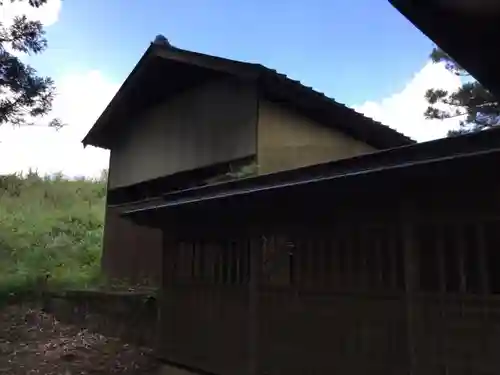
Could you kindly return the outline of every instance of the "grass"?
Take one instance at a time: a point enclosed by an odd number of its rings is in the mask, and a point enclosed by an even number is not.
[[[83,179],[69,180],[60,175],[43,177],[32,171],[23,176],[19,174],[0,176],[0,296],[30,292],[46,284],[46,279],[49,286],[60,287],[85,288],[100,281],[100,269],[101,241],[103,230],[106,188],[105,175],[100,179],[96,180]]]

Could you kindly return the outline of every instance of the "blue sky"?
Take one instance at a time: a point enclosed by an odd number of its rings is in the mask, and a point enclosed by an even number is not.
[[[40,56],[26,58],[40,73],[54,77],[58,93],[51,116],[58,116],[69,125],[58,132],[42,127],[17,129],[7,126],[0,126],[0,174],[37,169],[42,173],[62,172],[69,175],[98,175],[108,164],[109,152],[89,147],[84,150],[80,142],[156,35],[162,33],[177,47],[239,60],[261,63],[299,80],[337,100],[420,141],[438,138],[457,125],[457,121],[445,123],[424,119],[423,113],[427,105],[424,99],[425,90],[432,87],[455,89],[461,82],[442,66],[429,63],[428,58],[433,44],[385,0],[285,0],[279,1],[245,0],[50,0],[48,5],[35,11],[22,3],[5,2],[0,9],[0,22],[8,23],[13,15],[28,13],[29,18],[41,20],[46,27],[49,49]]]
[[[54,76],[62,68],[59,61],[65,61],[64,65],[89,69],[98,69],[110,79],[122,81],[155,35],[161,32],[178,47],[240,60],[258,62],[298,79],[350,105],[367,100],[376,100],[402,89],[410,76],[424,66],[433,44],[425,37],[385,0],[290,0],[284,1],[250,0],[140,0],[64,0],[58,23],[47,29],[50,48],[37,64],[38,68]]]

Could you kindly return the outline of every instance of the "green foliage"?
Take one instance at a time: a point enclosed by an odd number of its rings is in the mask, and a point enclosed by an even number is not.
[[[38,8],[47,3],[47,0],[27,0],[29,5],[33,7]],[[25,0],[5,0],[5,2],[9,2],[12,3],[17,2],[21,2]],[[4,2],[4,0],[0,0],[0,6],[2,6]]]
[[[461,118],[459,130],[449,131],[449,136],[471,132],[484,130],[500,124],[500,101],[496,98],[478,82],[471,79],[470,75],[446,53],[438,48],[434,48],[431,54],[432,61],[436,63],[443,63],[449,71],[459,76],[469,78],[456,92],[450,92],[440,89],[430,89],[426,92],[425,97],[429,105],[425,112],[425,117],[431,119],[446,119],[456,117]]]
[[[87,287],[99,281],[101,245],[105,204],[106,184],[104,180],[67,180],[60,175],[41,177],[36,173],[31,172],[24,176],[18,175],[0,176],[0,295],[23,292],[43,287],[46,279],[49,287]]]
[[[0,124],[9,123],[15,125],[34,125],[33,119],[43,117],[51,111],[55,92],[54,83],[50,77],[42,77],[37,74],[36,70],[22,61],[16,52],[21,52],[27,54],[40,54],[47,48],[47,42],[42,25],[39,21],[29,21],[26,16],[19,16],[14,18],[12,25],[0,24]],[[27,0],[32,7],[42,7],[48,0]],[[58,128],[64,125],[59,119],[53,119],[47,125]],[[0,7],[4,5],[4,1],[0,0]],[[4,0],[12,2],[21,0]]]
[[[232,179],[237,179],[255,176],[258,174],[258,165],[254,162],[251,163],[246,165],[244,165],[234,169],[226,175]]]
[[[244,165],[230,165],[228,172],[214,176],[210,178],[206,179],[201,183],[202,185],[207,184],[211,184],[229,181],[236,179],[246,178],[258,175],[258,166],[254,160]]]

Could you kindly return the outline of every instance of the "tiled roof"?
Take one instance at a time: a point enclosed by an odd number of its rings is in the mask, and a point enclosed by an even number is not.
[[[110,129],[132,115],[126,111],[139,111],[141,106],[140,101],[148,101],[147,95],[156,95],[156,100],[168,90],[167,86],[157,84],[162,74],[168,74],[164,63],[173,62],[185,66],[201,67],[207,72],[215,72],[237,76],[257,82],[259,89],[266,95],[287,104],[323,125],[337,128],[359,140],[378,148],[388,148],[402,146],[415,143],[412,139],[381,123],[365,116],[304,84],[272,69],[256,63],[242,62],[180,49],[169,45],[159,45],[152,43],[121,87],[116,95],[84,139],[83,143],[105,148],[109,148],[110,141],[114,136],[116,130]],[[188,78],[178,78],[183,74],[179,74],[173,78],[181,81]],[[161,87],[157,90],[156,94],[152,94],[155,90],[150,85]],[[139,90],[140,85],[146,85],[148,89]],[[117,116],[121,116],[121,121],[115,121]],[[173,86],[172,80],[164,79],[167,81]],[[137,92],[144,93],[137,97]],[[341,117],[343,121],[335,121]]]
[[[303,83],[273,69],[271,69],[259,64],[260,69],[264,70],[280,79],[285,80],[294,85],[308,91],[312,94],[318,96],[321,100],[329,102],[330,105],[334,106],[343,111],[348,111],[361,120],[368,121],[373,124],[373,126],[383,129],[388,132],[394,133],[398,135],[402,142],[400,146],[407,144],[416,143],[413,139],[394,129],[361,113],[334,99],[326,95],[322,92],[316,90],[312,87],[304,84]]]

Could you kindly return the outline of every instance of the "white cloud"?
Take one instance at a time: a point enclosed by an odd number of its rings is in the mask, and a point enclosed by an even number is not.
[[[9,26],[12,22],[13,18],[17,16],[26,15],[28,19],[40,21],[45,27],[47,27],[53,24],[58,20],[61,8],[61,0],[50,0],[44,5],[38,8],[32,7],[29,5],[28,1],[13,1],[8,0],[3,2],[3,4],[0,8],[0,22],[4,25]]]
[[[0,174],[36,169],[42,173],[62,172],[70,176],[84,175],[89,176],[98,176],[101,170],[108,166],[109,152],[92,147],[83,148],[81,140],[93,124],[120,86],[108,80],[97,71],[72,74],[56,79],[58,94],[54,102],[54,110],[50,115],[60,117],[68,126],[58,131],[42,127],[13,128],[6,125],[0,128]],[[443,66],[429,63],[413,77],[402,91],[377,102],[366,102],[355,109],[419,141],[429,140],[445,136],[448,130],[458,125],[458,119],[444,121],[426,120],[423,113],[427,105],[423,95],[428,88],[437,87],[453,90],[459,87],[460,79],[447,71]]]
[[[102,169],[108,166],[109,152],[89,146],[84,150],[81,140],[93,124],[117,90],[119,85],[106,79],[98,70],[89,72],[77,72],[60,77],[55,77],[58,95],[54,102],[54,109],[50,116],[61,118],[68,126],[58,131],[41,126],[14,128],[7,124],[0,127],[0,174],[19,172],[25,172],[33,168],[44,174],[61,172],[69,176],[99,176]],[[451,128],[457,126],[457,120],[451,120],[447,122],[431,121],[423,119],[423,112],[426,107],[424,92],[431,87],[441,87],[447,89],[456,89],[460,84],[459,78],[446,71],[443,66],[428,63],[420,72],[416,74],[402,91],[378,102],[367,102],[355,108],[359,111],[384,123],[420,141],[441,137]],[[62,0],[50,0],[46,6],[36,9],[29,7],[26,2],[6,2],[0,9],[0,22],[8,24],[14,15],[27,14],[29,18],[40,20],[46,27],[58,21]]]
[[[0,24],[4,27],[8,28],[12,25],[15,17],[25,15],[28,20],[41,22],[45,28],[49,27],[58,21],[61,9],[61,0],[51,0],[38,8],[30,6],[28,1],[24,0],[10,1],[12,0],[4,0],[0,9]],[[5,44],[4,47],[10,53],[18,57],[26,63],[29,63],[30,55],[26,53],[13,49],[10,44]]]
[[[427,89],[432,88],[442,88],[446,90],[454,91],[461,85],[460,78],[447,71],[443,65],[429,62],[424,66],[422,70],[413,76],[404,89],[400,92],[376,102],[369,101],[355,107],[356,110],[401,132],[413,138],[418,141],[425,141],[445,137],[449,129],[457,129],[460,119],[454,118],[443,121],[437,120],[427,120],[423,115],[427,105],[424,95]]]
[[[41,174],[48,174],[61,172],[69,176],[99,176],[102,169],[107,168],[109,156],[107,151],[91,147],[83,148],[81,140],[93,124],[117,90],[119,85],[109,81],[97,71],[78,72],[60,77],[54,77],[57,87],[57,96],[54,101],[50,118],[58,117],[69,126],[58,131],[42,126],[34,126],[14,128],[8,124],[0,126],[0,174],[20,172],[26,172],[30,169],[38,170]],[[49,0],[47,4],[39,8],[30,7],[27,1],[17,1],[13,3],[6,0],[0,10],[0,22],[5,25],[11,25],[13,17],[25,14],[30,20],[40,20],[45,28],[57,22],[61,8],[61,0]],[[42,119],[37,122],[43,123],[47,121]]]
[[[69,176],[99,176],[101,170],[108,167],[109,152],[89,146],[85,150],[80,142],[118,89],[119,85],[109,81],[97,71],[90,72],[72,74],[56,79],[58,94],[54,102],[54,111],[49,115],[61,118],[68,125],[59,131],[41,126],[14,128],[8,125],[0,126],[0,174],[19,172],[25,172],[33,168],[44,174],[61,172]]]

